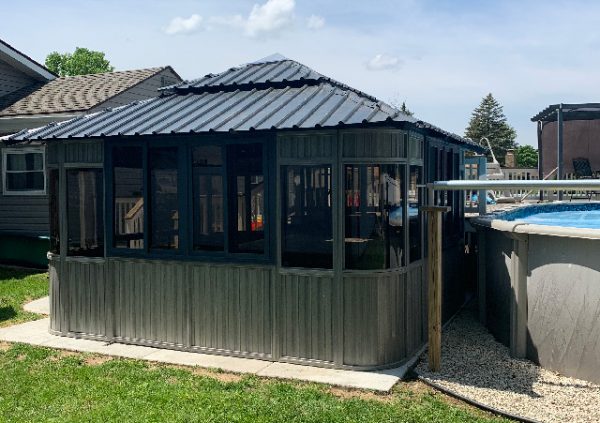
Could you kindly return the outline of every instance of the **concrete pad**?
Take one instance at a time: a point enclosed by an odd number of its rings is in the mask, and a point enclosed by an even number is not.
[[[103,354],[118,357],[137,359],[179,365],[219,369],[230,372],[252,374],[268,377],[297,380],[327,384],[349,388],[366,389],[375,391],[388,392],[401,378],[406,370],[406,366],[381,372],[367,372],[321,368],[285,363],[276,363],[255,359],[234,357],[179,351],[143,346],[131,345],[65,337],[53,335],[48,332],[49,318],[38,320],[4,328],[0,328],[0,341],[27,343],[33,345],[83,352]]]
[[[213,368],[236,373],[250,373],[255,374],[272,364],[269,362],[258,360],[197,353],[185,352],[162,349],[156,349],[154,353],[144,357],[145,360],[189,366],[198,366],[208,368]]]
[[[394,385],[400,380],[395,376],[371,372],[364,372],[321,368],[285,363],[274,363],[257,374],[260,376],[299,380],[322,383],[345,387],[374,390],[376,391],[389,392]]]
[[[50,310],[49,297],[47,296],[33,301],[24,305],[23,308],[26,311],[38,314],[48,315],[50,314]]]

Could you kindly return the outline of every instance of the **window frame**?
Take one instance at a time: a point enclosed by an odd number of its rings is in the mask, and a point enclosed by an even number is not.
[[[275,228],[274,197],[275,182],[272,177],[275,173],[271,168],[275,166],[273,160],[275,137],[260,135],[250,137],[242,137],[236,134],[210,135],[170,138],[160,137],[150,140],[105,140],[105,193],[106,245],[108,257],[127,257],[143,259],[169,259],[196,261],[207,261],[219,263],[240,263],[273,264],[274,241],[273,236]],[[224,199],[228,199],[227,150],[229,144],[262,144],[262,168],[265,185],[264,202],[265,206],[264,227],[265,235],[264,254],[238,253],[229,252],[228,218],[229,214],[228,202],[224,201],[223,209],[224,215],[225,251],[213,251],[193,250],[193,168],[192,149],[197,146],[208,145],[216,145],[221,147],[223,152],[222,181],[224,185],[223,192]],[[143,171],[144,203],[149,204],[150,172],[148,160],[149,148],[177,147],[179,152],[178,168],[180,221],[180,245],[178,250],[150,249],[150,210],[145,211],[144,232],[144,249],[114,248],[114,202],[113,147],[125,147],[142,147],[143,155]]]
[[[3,195],[10,196],[43,196],[47,195],[48,184],[47,177],[46,149],[44,145],[39,147],[7,148],[2,148],[2,183]],[[8,171],[7,167],[8,161],[8,155],[17,154],[21,155],[26,154],[30,154],[32,153],[42,154],[42,161],[43,167],[41,171],[43,175],[44,186],[43,190],[25,190],[21,191],[8,189],[7,182],[7,173],[23,173],[40,172],[39,170],[33,171]]]

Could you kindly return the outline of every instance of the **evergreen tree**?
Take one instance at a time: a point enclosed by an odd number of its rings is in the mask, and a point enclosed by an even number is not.
[[[413,116],[415,114],[406,106],[406,102],[405,104],[404,100],[399,108],[400,111],[409,116]]]
[[[496,101],[491,93],[483,99],[478,107],[473,111],[471,119],[465,133],[466,137],[478,142],[484,137],[488,138],[494,153],[500,164],[504,164],[505,156],[508,149],[515,148],[516,131],[508,124],[501,105]]]

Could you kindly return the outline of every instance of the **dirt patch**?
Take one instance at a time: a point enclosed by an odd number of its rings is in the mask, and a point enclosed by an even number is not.
[[[11,348],[11,344],[6,342],[0,341],[0,351],[6,351],[10,349]]]
[[[213,370],[199,367],[195,367],[192,371],[192,374],[199,376],[209,377],[220,381],[226,383],[232,383],[239,382],[243,377],[242,375],[231,373],[217,372]]]
[[[348,389],[336,387],[332,387],[327,389],[328,392],[337,397],[343,399],[356,399],[373,401],[384,402],[391,402],[393,399],[393,395],[389,394],[380,394],[373,392],[364,390],[352,389]]]
[[[68,357],[77,356],[81,354],[75,351],[65,350],[56,350],[56,354],[50,355],[48,358],[49,361],[58,361],[64,358]]]
[[[95,355],[91,356],[85,357],[84,364],[91,366],[98,366],[103,364],[109,361],[113,360],[113,357],[105,355]]]

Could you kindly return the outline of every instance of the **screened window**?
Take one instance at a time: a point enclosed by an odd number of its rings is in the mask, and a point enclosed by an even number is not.
[[[345,165],[345,265],[347,269],[385,269],[403,266],[405,261],[404,254],[404,202],[403,173],[405,169],[403,165]]]
[[[290,267],[302,267],[331,269],[333,265],[332,208],[331,166],[327,165],[317,166],[282,166],[282,213],[283,217],[282,228],[282,265]]]
[[[421,219],[420,208],[422,203],[420,191],[419,187],[422,183],[422,167],[412,165],[414,166],[410,166],[410,173],[408,197],[409,238],[409,251],[410,263],[422,259],[421,244]]]
[[[179,248],[179,207],[178,184],[178,149],[173,147],[150,148],[148,160],[150,173],[149,189],[150,203],[150,249],[167,249],[174,250]]]
[[[67,179],[67,245],[68,255],[73,256],[102,257],[104,253],[104,240],[103,211],[104,207],[103,182],[103,173],[101,169],[68,169],[66,173]]]
[[[229,251],[235,253],[249,253],[262,254],[265,250],[264,219],[265,215],[265,188],[263,170],[263,153],[261,144],[240,144],[229,146],[227,151],[228,163],[227,171],[228,175],[229,239]]]
[[[44,148],[36,148],[34,149],[6,149],[3,151],[4,193],[8,195],[14,194],[19,195],[44,195],[46,190]]]
[[[193,185],[193,246],[195,250],[212,251],[224,251],[224,219],[223,196],[223,167],[222,148],[218,146],[201,146],[193,148],[192,153]]]
[[[114,248],[144,249],[144,211],[143,188],[143,149],[139,147],[114,147],[113,152],[113,168],[114,218]]]
[[[60,241],[59,218],[59,173],[58,169],[51,169],[49,172],[49,210],[50,214],[49,218],[50,240],[50,252],[56,254],[60,254]]]

